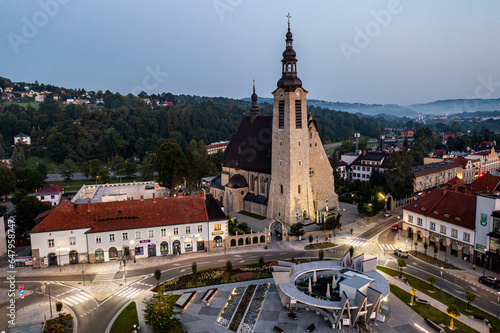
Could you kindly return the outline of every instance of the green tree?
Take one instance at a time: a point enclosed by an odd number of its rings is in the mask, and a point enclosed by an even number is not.
[[[135,173],[137,172],[137,164],[133,161],[127,161],[125,164],[124,171],[125,175],[130,178],[135,177]]]
[[[142,176],[143,180],[153,180],[154,176],[156,159],[156,155],[154,153],[150,153],[148,154],[147,154],[143,161],[141,169]]]
[[[450,324],[450,329],[453,330],[454,328],[454,319],[460,317],[460,312],[458,306],[454,304],[451,304],[447,309],[447,314],[451,317]]]
[[[63,307],[63,303],[59,301],[57,301],[55,305],[56,305],[56,310],[59,314],[60,316],[60,311],[61,313]]]
[[[313,242],[313,236],[311,235],[309,235],[308,239],[310,244]]]
[[[465,296],[467,300],[468,304],[467,308],[470,310],[471,308],[471,304],[476,298],[476,294],[471,291],[467,291],[465,295]]]
[[[428,280],[430,284],[430,289],[428,290],[432,290],[433,284],[436,283],[437,280],[435,276],[431,275],[429,276],[428,276],[427,280]]]
[[[355,151],[356,149],[356,144],[351,141],[343,141],[341,145],[337,150],[339,156],[343,155],[341,154],[351,153]]]
[[[50,209],[50,205],[40,202],[36,197],[32,197],[24,196],[16,206],[16,223],[18,227],[21,231],[30,231],[34,227],[35,223],[34,221],[37,215],[49,209]]]
[[[434,252],[434,257],[435,259],[439,250],[439,248],[437,244],[433,246],[435,247],[433,248]]]
[[[0,197],[2,196],[6,196],[14,191],[16,183],[16,178],[12,170],[3,164],[0,164]]]
[[[297,222],[297,223],[292,224],[290,228],[290,234],[293,235],[298,236],[302,236],[306,233],[305,232],[303,229],[303,225],[301,222]]]
[[[164,289],[161,285],[158,289],[158,294],[153,296],[149,299],[144,301],[145,306],[144,313],[144,317],[146,325],[152,326],[153,330],[158,333],[167,333],[175,327],[180,327],[180,320],[175,316],[180,313],[174,310],[175,304],[175,297],[172,295],[164,295]]]
[[[324,250],[320,249],[322,250],[319,250],[318,254],[320,262],[321,261],[323,261],[324,257]]]
[[[99,172],[104,165],[104,163],[98,159],[93,159],[89,161],[89,174],[92,179],[97,179]]]
[[[85,161],[81,163],[80,168],[81,171],[83,175],[88,179],[91,173],[91,167],[90,163],[91,162]]]
[[[110,167],[111,170],[114,174],[114,176],[120,176],[124,174],[125,165],[126,163],[125,159],[120,156],[115,156],[111,162]]]
[[[75,165],[73,161],[70,159],[65,159],[61,165],[60,166],[61,176],[64,177],[65,181],[68,182],[71,180],[75,169]]]
[[[32,192],[43,187],[44,183],[46,177],[39,172],[38,170],[30,168],[25,168],[21,169],[15,169],[15,175],[17,179],[17,188],[21,188],[26,190],[28,192]]]
[[[101,184],[105,184],[110,182],[110,174],[108,168],[107,168],[103,166],[99,169],[96,177],[97,177],[99,183]]]
[[[401,279],[403,272],[403,268],[406,267],[407,263],[405,259],[399,259],[397,260],[399,271],[399,276]]]
[[[424,246],[424,253],[427,254],[427,250],[429,245],[426,240],[425,242],[424,240],[423,248]]]
[[[413,166],[409,157],[407,151],[403,150],[398,152],[393,152],[390,157],[389,168],[387,172],[386,191],[397,199],[401,199],[413,193],[414,191],[414,181],[415,179],[413,171]]]
[[[104,143],[106,144],[110,156],[114,156],[117,154],[124,148],[128,145],[127,141],[123,139],[122,135],[113,127],[111,127],[104,131]]]
[[[14,171],[18,169],[22,169],[26,167],[26,160],[25,156],[24,151],[20,144],[17,144],[14,149],[11,158],[11,166]]]
[[[197,263],[195,262],[193,262],[191,267],[192,269],[192,274],[195,275],[197,274]]]
[[[187,174],[187,159],[178,144],[174,142],[168,142],[160,146],[157,155],[155,166],[158,173],[158,180],[162,186],[169,188],[174,188],[182,183],[183,179]]]
[[[157,282],[157,287],[161,278],[161,271],[160,269],[156,269],[154,272],[154,277]]]
[[[265,262],[264,260],[264,257],[260,256],[258,261],[258,265],[261,270],[264,266]]]
[[[231,261],[227,261],[226,264],[226,272],[231,273],[232,269],[233,266]]]

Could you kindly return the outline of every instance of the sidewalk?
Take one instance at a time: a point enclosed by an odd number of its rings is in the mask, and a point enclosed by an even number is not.
[[[488,332],[488,327],[485,322],[478,321],[462,314],[459,318],[454,319],[480,332]],[[422,293],[417,292],[417,298],[428,301],[432,307],[437,309],[441,311],[446,314],[448,306]],[[398,278],[390,276],[382,272],[379,272],[392,284],[400,288],[409,293],[411,292],[411,287]]]

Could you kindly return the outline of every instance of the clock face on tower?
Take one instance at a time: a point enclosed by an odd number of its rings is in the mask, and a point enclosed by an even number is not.
[[[280,93],[280,97],[283,97],[285,95],[282,93]]]

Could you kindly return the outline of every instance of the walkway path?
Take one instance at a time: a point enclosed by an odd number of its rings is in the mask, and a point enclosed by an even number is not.
[[[463,314],[455,320],[457,320],[470,327],[480,332],[488,332],[488,327],[485,322],[481,322]],[[446,313],[448,306],[422,293],[417,292],[417,298],[428,301],[432,307]],[[390,276],[382,272],[380,272],[390,283],[400,288],[409,293],[410,293],[412,287],[404,283],[400,278]],[[392,296],[393,298],[396,296]]]

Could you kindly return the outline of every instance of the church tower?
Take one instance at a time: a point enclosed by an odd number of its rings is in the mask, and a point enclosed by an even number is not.
[[[307,91],[302,88],[302,83],[297,74],[297,64],[296,53],[293,48],[293,41],[290,29],[290,15],[288,15],[288,30],[286,34],[286,48],[283,53],[282,66],[282,75],[277,84],[277,88],[273,93],[272,153],[271,170],[272,177],[267,214],[267,218],[277,218],[289,225],[303,218],[314,218],[314,206],[311,185],[309,178],[310,163],[309,150],[309,137],[306,96]]]

